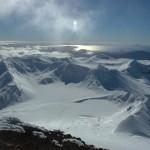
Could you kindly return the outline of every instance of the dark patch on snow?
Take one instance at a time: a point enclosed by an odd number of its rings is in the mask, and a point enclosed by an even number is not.
[[[5,63],[3,62],[5,61],[1,61],[0,64],[0,76],[5,72],[7,71],[7,67]]]
[[[39,83],[44,85],[49,84],[54,82],[55,81],[51,78],[45,78],[41,80],[40,81]]]
[[[131,62],[128,69],[127,68],[127,72],[128,72],[131,77],[132,75],[132,77],[140,79],[140,78],[144,78],[150,81],[150,65],[146,65],[142,64],[135,60]]]
[[[81,103],[91,100],[99,100],[108,99],[109,96],[103,96],[101,97],[96,97],[83,99],[79,100],[75,100],[74,103]]]
[[[124,87],[125,87],[123,80],[124,80],[119,71],[115,70],[110,70],[101,65],[99,65],[97,69],[91,72],[93,73],[95,77],[105,89],[109,90],[122,89]]]
[[[55,73],[65,84],[74,83],[78,83],[84,80],[86,77],[88,73],[89,69],[85,67],[80,66],[72,63],[68,63],[64,65],[60,65],[55,71]]]

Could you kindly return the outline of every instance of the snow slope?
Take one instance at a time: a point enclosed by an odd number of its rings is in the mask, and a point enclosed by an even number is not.
[[[60,129],[77,136],[81,137],[90,144],[93,144],[114,150],[136,150],[141,149],[148,150],[150,145],[150,96],[149,92],[150,86],[149,82],[150,78],[150,62],[149,58],[150,54],[148,51],[141,51],[137,50],[120,52],[120,51],[96,51],[88,51],[84,49],[80,50],[75,47],[77,46],[57,46],[33,44],[24,43],[20,44],[14,43],[1,45],[0,56],[0,109],[0,117],[17,117],[27,122],[46,127],[50,129]]]

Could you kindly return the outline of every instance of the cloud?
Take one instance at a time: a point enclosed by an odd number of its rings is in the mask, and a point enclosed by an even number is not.
[[[11,16],[12,14],[25,15],[28,11],[33,5],[35,1],[33,0],[10,0],[4,1],[6,0],[0,0],[0,18],[7,17]]]
[[[97,13],[97,10],[86,8],[86,4],[85,0],[84,3],[80,0],[76,2],[72,0],[40,0],[0,0],[0,20],[3,19],[13,19],[10,17],[15,16],[20,22],[23,18],[27,18],[21,23],[19,23],[19,27],[16,23],[17,28],[17,32],[24,32],[25,30],[30,28],[35,30],[41,33],[41,34],[45,34],[46,37],[50,37],[54,39],[61,40],[67,37],[67,38],[71,38],[75,33],[73,33],[73,23],[75,19],[78,23],[78,31],[80,34],[80,36],[76,33],[76,37],[85,37],[87,36],[91,29],[93,24],[94,17]]]

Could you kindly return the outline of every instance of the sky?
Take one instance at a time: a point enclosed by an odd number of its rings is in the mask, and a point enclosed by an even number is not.
[[[150,0],[0,0],[0,40],[3,41],[46,41],[54,43],[110,43],[143,44],[150,44]]]

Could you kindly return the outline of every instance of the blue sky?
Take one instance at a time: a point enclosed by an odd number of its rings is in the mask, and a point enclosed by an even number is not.
[[[53,42],[64,42],[69,43],[73,42],[80,43],[99,43],[103,42],[110,43],[143,44],[149,44],[150,40],[150,0],[41,0],[0,0],[0,40],[8,40],[39,41],[43,40]]]

